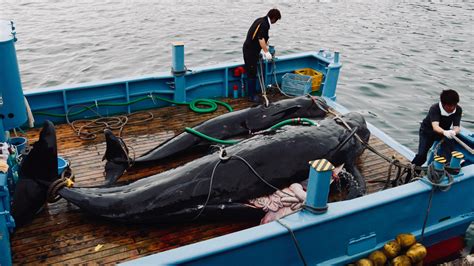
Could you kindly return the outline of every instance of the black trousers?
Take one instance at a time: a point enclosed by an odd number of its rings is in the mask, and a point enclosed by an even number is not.
[[[433,144],[437,140],[442,140],[437,136],[426,132],[420,127],[419,134],[419,141],[418,152],[412,161],[412,164],[419,166],[423,165],[426,161],[429,150]],[[445,138],[441,146],[442,150],[440,155],[445,157],[449,162],[451,158],[451,153],[454,149],[455,144],[453,140]]]
[[[257,95],[256,87],[257,83],[257,70],[259,55],[260,51],[256,51],[251,49],[246,49],[244,46],[243,51],[244,62],[245,64],[245,69],[247,73],[247,81],[248,97],[252,99],[253,97]]]

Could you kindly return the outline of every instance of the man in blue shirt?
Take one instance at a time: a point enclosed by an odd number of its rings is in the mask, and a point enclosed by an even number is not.
[[[462,108],[458,105],[459,101],[459,94],[455,91],[450,89],[448,90],[443,90],[440,96],[440,102],[436,103],[431,106],[427,115],[421,124],[419,132],[419,142],[418,153],[412,161],[412,165],[421,166],[426,161],[428,152],[430,148],[436,140],[440,140],[444,137],[450,145],[447,146],[452,146],[453,142],[451,140],[454,136],[460,132],[460,123],[462,112]],[[450,158],[450,152],[445,151],[445,155],[449,161]]]
[[[253,101],[258,101],[256,90],[257,63],[259,58],[260,51],[263,50],[265,59],[271,60],[272,56],[268,50],[267,44],[269,37],[268,33],[270,28],[270,25],[276,23],[281,17],[281,12],[277,9],[271,9],[267,14],[267,16],[256,19],[251,26],[248,31],[246,39],[243,45],[243,54],[245,65],[245,69],[247,73],[248,93],[249,99]]]

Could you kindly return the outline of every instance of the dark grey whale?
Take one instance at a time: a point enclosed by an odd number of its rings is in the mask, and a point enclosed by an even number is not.
[[[364,150],[364,145],[351,136],[351,131],[333,119],[327,118],[319,122],[319,126],[306,127],[286,126],[279,130],[256,135],[233,146],[225,148],[229,159],[222,159],[218,151],[197,159],[177,168],[153,175],[126,185],[111,187],[76,187],[59,189],[59,193],[63,198],[79,207],[86,212],[109,219],[129,223],[150,223],[183,222],[197,219],[217,219],[237,214],[246,216],[262,211],[249,207],[245,203],[250,199],[273,193],[276,188],[283,188],[295,182],[300,182],[307,178],[309,170],[308,161],[320,158],[326,158],[336,166],[344,163],[346,169],[356,177],[357,189],[349,190],[349,198],[360,196],[365,193],[365,182],[355,166],[356,159]],[[53,159],[57,154],[54,126],[50,123],[45,123],[38,142],[34,144],[33,150],[25,159],[20,167],[22,175],[15,191],[12,213],[19,225],[28,222],[45,202],[48,185],[58,178]],[[364,141],[368,141],[370,135],[363,117],[356,113],[348,113],[344,119]],[[122,145],[116,137],[109,133],[107,145],[113,144],[117,147]],[[250,165],[262,178],[257,177],[246,163]],[[34,174],[39,168],[48,169],[38,174]],[[123,149],[119,148],[113,152],[123,153]],[[52,167],[44,166],[51,163]]]
[[[224,114],[206,121],[192,128],[209,136],[219,139],[227,139],[246,134],[257,132],[269,128],[277,123],[288,119],[301,117],[310,118],[323,118],[329,108],[322,98],[311,96],[303,96],[294,98],[282,100],[272,103],[267,107],[260,105]],[[161,160],[167,159],[187,151],[193,147],[200,146],[205,148],[210,146],[212,143],[190,133],[184,132],[171,138],[137,158],[133,162],[133,166],[138,166],[151,163],[155,164]],[[107,172],[106,179],[109,184],[116,181],[130,165],[130,161],[122,156],[117,157],[115,150],[112,152],[107,152],[104,157],[108,160],[106,166]]]
[[[364,146],[355,138],[351,138],[341,147],[337,147],[351,132],[333,119],[325,119],[320,122],[319,126],[309,127],[287,127],[278,131],[254,136],[226,149],[228,160],[222,160],[218,151],[207,155],[177,168],[148,177],[123,186],[90,188],[63,188],[58,192],[62,197],[89,213],[110,219],[126,222],[153,223],[184,221],[192,220],[199,215],[203,218],[227,217],[229,213],[255,211],[245,205],[247,200],[272,193],[276,190],[264,181],[278,188],[283,188],[295,182],[300,182],[307,178],[309,170],[308,161],[325,157],[335,165],[345,164],[346,169],[355,176],[358,188],[350,193],[349,198],[360,196],[365,192],[365,181],[355,167],[356,158],[362,153]],[[355,113],[350,113],[343,118],[352,128],[357,127],[357,133],[364,141],[368,141],[370,135],[362,115]],[[264,180],[259,179],[240,157],[247,161]]]

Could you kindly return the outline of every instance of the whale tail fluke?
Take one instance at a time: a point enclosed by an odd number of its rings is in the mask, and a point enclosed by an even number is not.
[[[105,167],[105,173],[106,185],[110,185],[115,183],[131,165],[132,161],[128,154],[129,150],[121,138],[115,136],[111,130],[105,128],[104,132],[106,141],[106,151],[103,160],[107,160]]]
[[[18,227],[33,221],[34,217],[43,207],[46,202],[47,198],[48,189],[51,184],[59,178],[58,172],[56,132],[53,123],[49,121],[45,121],[42,129],[40,133],[39,140],[34,143],[30,152],[22,159],[18,173],[20,178],[16,185],[13,197],[12,214]]]

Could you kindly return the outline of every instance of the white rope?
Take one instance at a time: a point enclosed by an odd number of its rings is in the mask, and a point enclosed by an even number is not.
[[[265,100],[265,107],[267,107],[269,106],[269,102],[268,98],[266,94],[266,90],[265,85],[263,74],[263,66],[262,59],[259,60],[260,64],[260,72],[259,74],[257,73],[261,89],[262,89],[262,95]]]
[[[33,128],[34,126],[34,121],[35,123],[34,117],[31,110],[30,106],[26,97],[24,97],[24,101],[27,113],[28,119],[28,124],[30,128]]]

